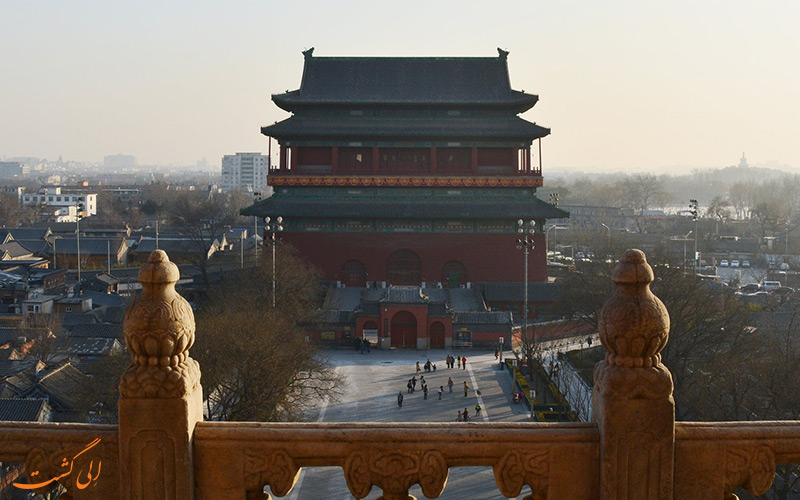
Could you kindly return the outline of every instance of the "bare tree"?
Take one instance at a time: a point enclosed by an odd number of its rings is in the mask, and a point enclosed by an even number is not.
[[[344,382],[323,354],[305,336],[302,324],[313,320],[318,302],[317,276],[283,246],[278,253],[277,306],[270,307],[269,287],[271,266],[233,274],[230,280],[210,291],[197,313],[197,342],[192,352],[202,366],[203,382],[210,418],[223,420],[285,421],[302,419],[306,411],[324,398],[337,399]]]

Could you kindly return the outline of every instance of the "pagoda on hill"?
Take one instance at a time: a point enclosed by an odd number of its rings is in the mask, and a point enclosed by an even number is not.
[[[543,229],[547,218],[565,218],[569,214],[535,197],[536,188],[542,185],[541,157],[536,165],[531,158],[532,142],[549,134],[550,130],[516,116],[537,104],[538,96],[511,89],[505,50],[496,57],[313,57],[313,48],[304,52],[305,62],[300,89],[271,96],[275,104],[293,116],[261,129],[263,134],[275,138],[280,146],[280,163],[268,175],[275,194],[242,212],[246,215],[284,217],[283,238],[320,269],[326,279],[349,286],[365,286],[367,282],[394,285],[441,283],[443,287],[463,286],[468,282],[522,282],[523,256],[516,248],[517,219],[536,220],[535,248],[531,255],[529,280],[537,283],[547,279]]]

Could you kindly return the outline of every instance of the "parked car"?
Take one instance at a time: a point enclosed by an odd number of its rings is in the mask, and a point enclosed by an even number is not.
[[[780,264],[780,270],[789,270],[790,268],[789,264],[784,262]]]
[[[761,289],[767,292],[775,290],[781,288],[781,284],[780,281],[770,281],[766,280],[761,283]]]
[[[754,293],[758,291],[759,291],[760,287],[757,283],[750,283],[745,285],[740,288],[740,291],[744,293]]]
[[[740,266],[740,262],[737,260],[732,260],[730,263],[730,267],[733,268],[739,268]]]
[[[729,263],[728,260],[724,259],[723,258],[720,262],[719,266],[722,267],[729,267]]]
[[[750,263],[749,260],[743,260],[741,264],[741,267],[745,268],[749,268],[750,267]]]

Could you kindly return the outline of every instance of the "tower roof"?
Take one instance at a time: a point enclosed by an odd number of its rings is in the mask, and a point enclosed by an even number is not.
[[[507,52],[498,50],[498,57],[313,57],[313,49],[305,52],[305,64],[300,89],[272,96],[273,101],[284,110],[291,111],[307,105],[443,105],[512,107],[519,113],[531,108],[538,101],[538,96],[511,89],[507,63]]]

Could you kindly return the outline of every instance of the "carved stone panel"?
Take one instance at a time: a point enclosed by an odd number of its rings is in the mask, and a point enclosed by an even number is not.
[[[361,499],[368,495],[374,484],[383,490],[382,500],[405,500],[410,497],[408,491],[413,484],[420,484],[424,495],[429,498],[437,498],[444,489],[449,472],[445,458],[440,452],[433,450],[422,452],[389,451],[381,450],[367,450],[352,452],[347,458],[343,467],[347,485],[354,497]]]
[[[546,498],[549,482],[550,457],[548,448],[537,449],[533,448],[508,451],[493,467],[495,480],[502,494],[506,497],[518,497],[524,484],[530,486],[533,494],[533,498]]]
[[[264,498],[263,491],[265,486],[269,485],[272,491],[279,496],[285,496],[290,492],[298,478],[300,471],[291,456],[284,450],[246,449],[245,454],[245,486],[248,499],[255,499]]]

